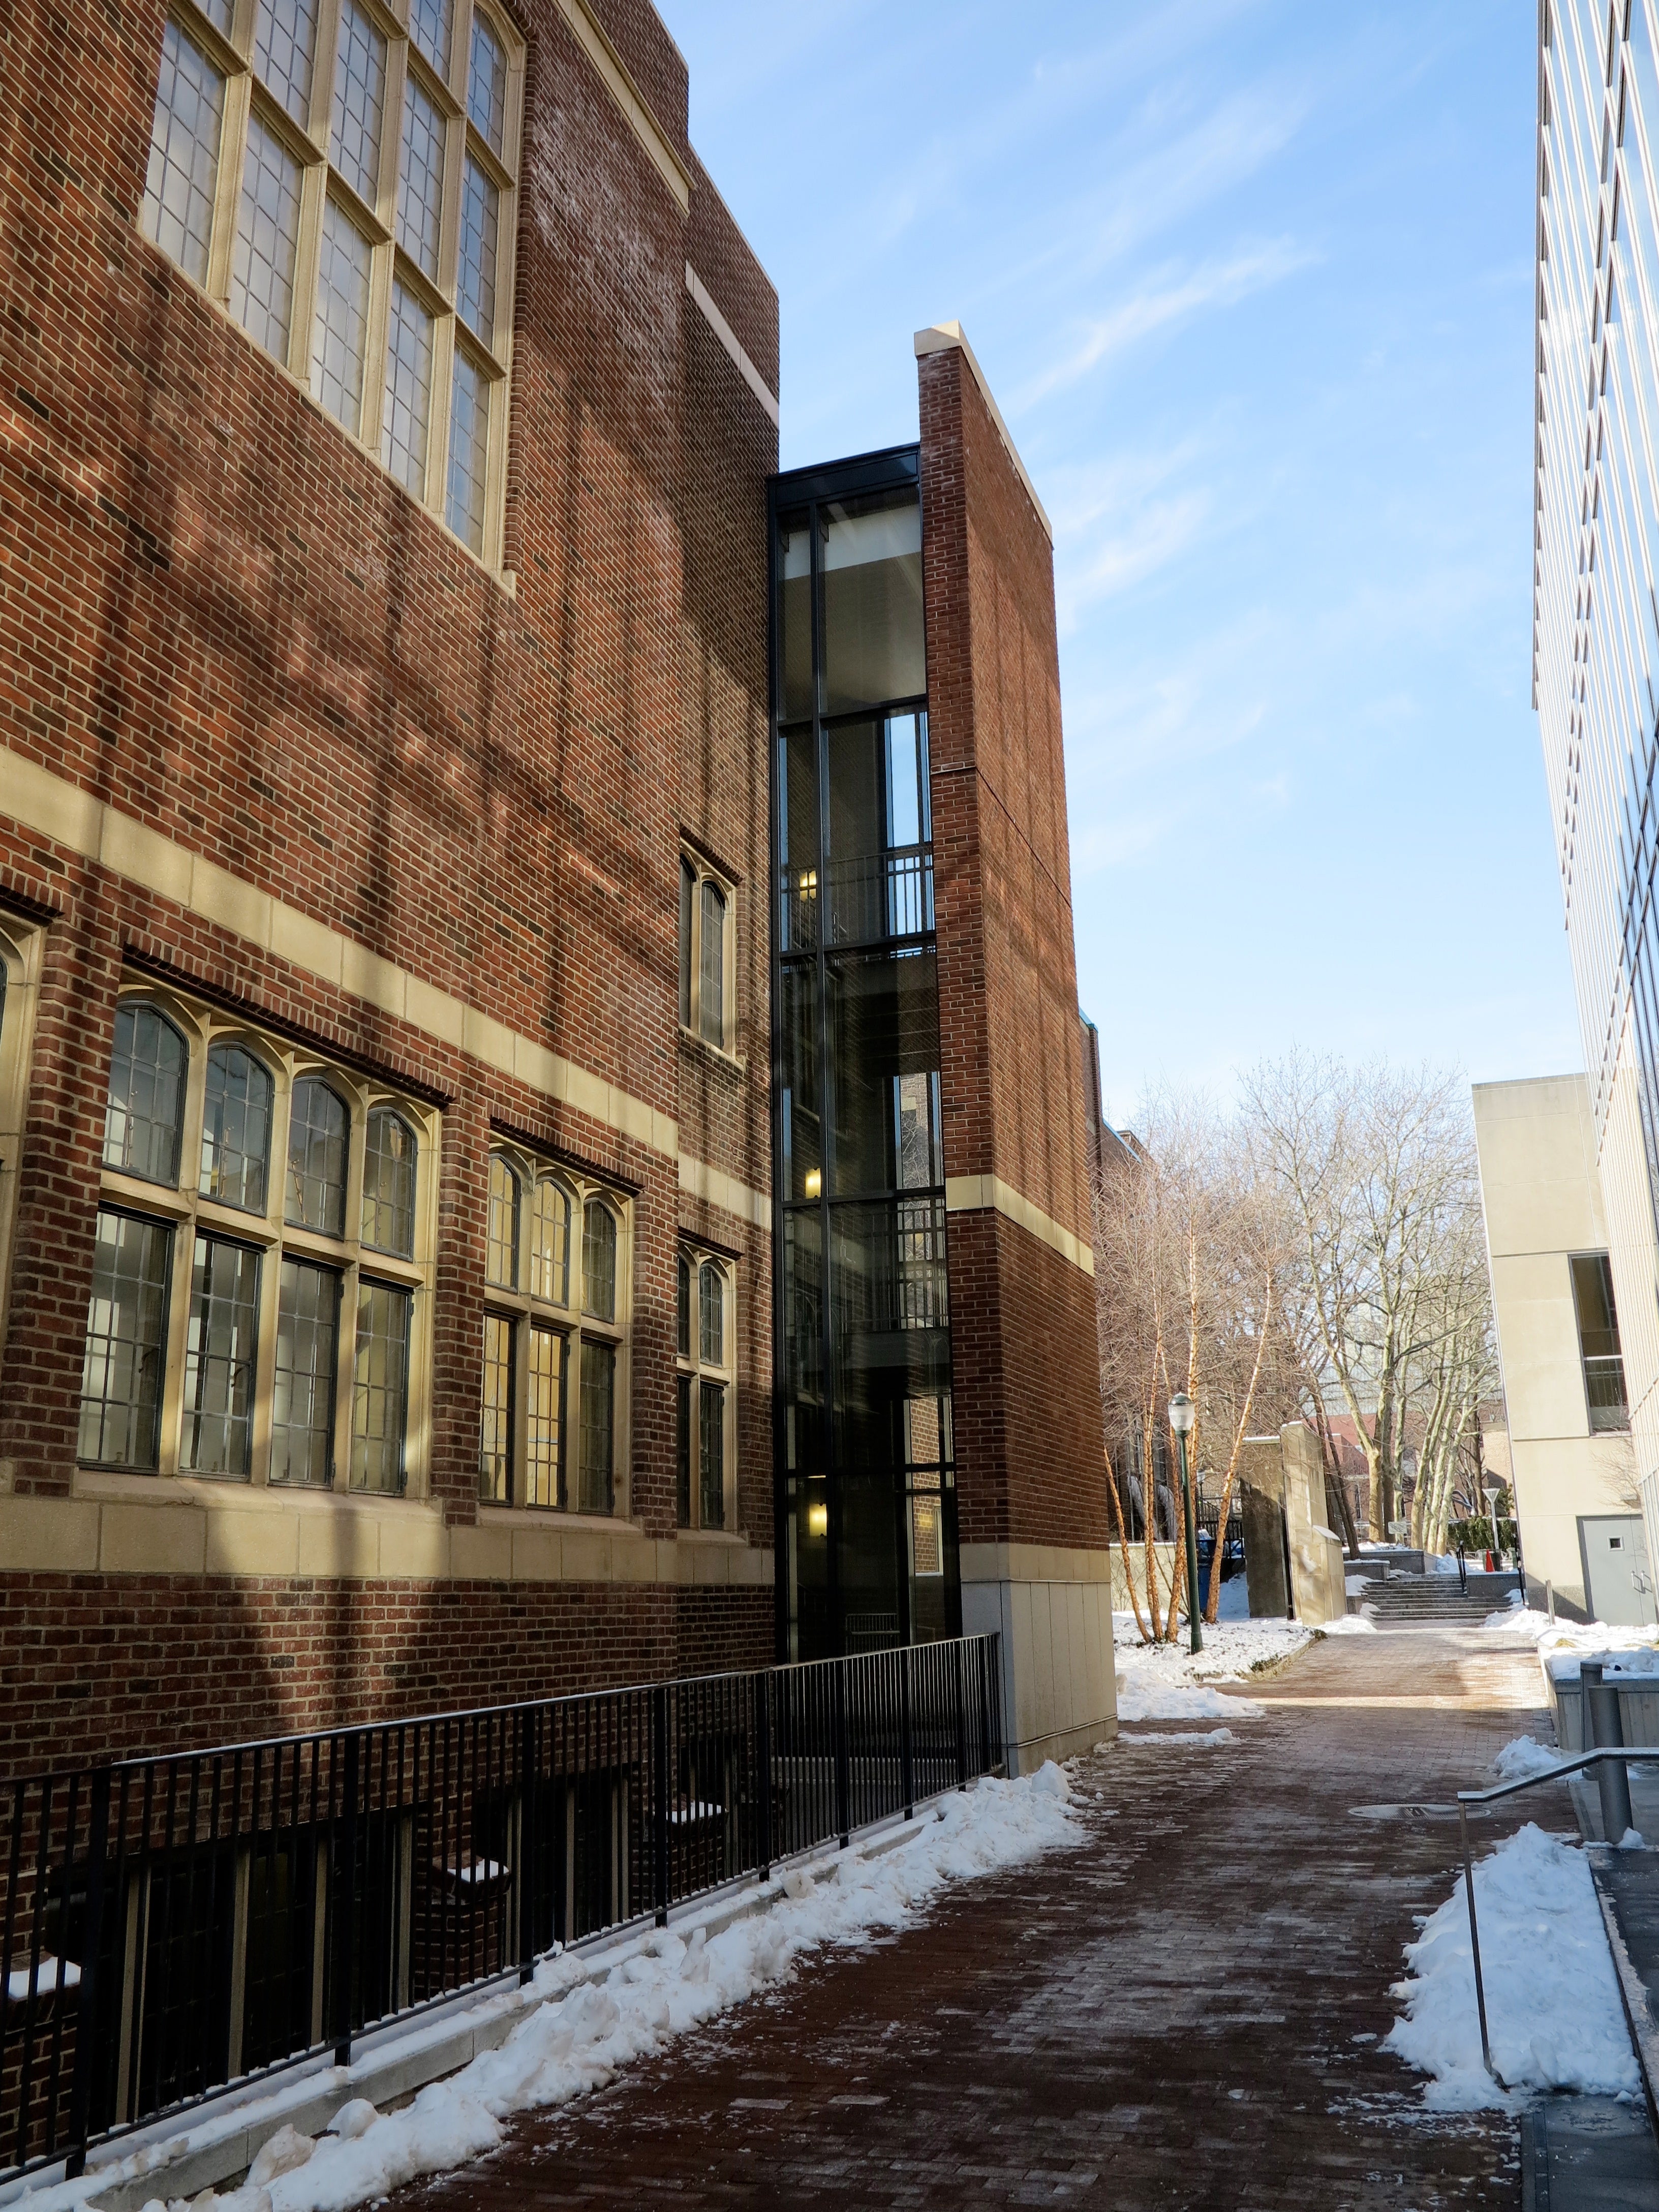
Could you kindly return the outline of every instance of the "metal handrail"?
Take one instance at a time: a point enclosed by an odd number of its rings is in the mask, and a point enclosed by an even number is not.
[[[1491,2056],[1484,1991],[1468,1821],[1468,1806],[1489,1804],[1544,1784],[1560,1780],[1603,1761],[1632,1762],[1659,1765],[1659,1747],[1627,1747],[1621,1745],[1602,1747],[1559,1763],[1551,1770],[1484,1790],[1459,1790],[1457,1799],[1483,2062],[1494,2081],[1508,2094],[1510,2087],[1498,2072]]]

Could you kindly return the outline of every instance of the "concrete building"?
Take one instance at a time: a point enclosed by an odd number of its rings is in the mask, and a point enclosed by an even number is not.
[[[1656,1170],[1659,1159],[1659,802],[1655,791],[1659,707],[1659,458],[1652,401],[1659,371],[1659,43],[1656,0],[1542,0],[1540,20],[1534,693],[1542,739],[1585,1054],[1589,1106],[1622,1340],[1632,1432],[1651,1553],[1659,1536],[1659,1248],[1656,1244]]]
[[[1595,1128],[1586,1079],[1571,1076],[1474,1085],[1474,1104],[1487,1245],[1508,1421],[1508,1450],[1528,1591],[1536,1601],[1551,1583],[1559,1606],[1573,1616],[1626,1623],[1653,1622],[1656,1613],[1630,1434],[1617,1309],[1608,1265],[1607,1225],[1596,1164]]]
[[[922,334],[919,447],[777,486],[778,300],[688,141],[685,64],[640,0],[148,0],[94,24],[26,5],[9,44],[11,133],[1,179],[0,556],[0,1643],[8,1667],[0,1771],[494,1702],[1001,1626],[1016,1759],[1096,1740],[1113,1711],[1093,1314],[1049,544],[1044,518],[959,331]],[[807,1123],[772,1076],[797,957],[774,933],[816,892],[796,867],[795,680],[805,668],[807,752],[825,765],[821,881],[831,936],[811,956],[826,1109],[817,1189],[788,1183]],[[818,1365],[773,1371],[813,1298]]]

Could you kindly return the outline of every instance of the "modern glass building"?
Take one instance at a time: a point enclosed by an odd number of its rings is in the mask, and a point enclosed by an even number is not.
[[[1651,1552],[1659,1557],[1659,1270],[1656,1261],[1655,1189],[1659,1187],[1659,915],[1654,908],[1659,812],[1655,781],[1659,659],[1659,9],[1655,0],[1541,0],[1540,21],[1534,696],[1540,726],[1581,1022],[1635,1444]]]
[[[918,448],[908,447],[775,478],[772,485],[775,904],[774,1005],[775,1376],[780,1634],[790,1657],[810,1658],[936,1638],[960,1632],[945,1212]]]

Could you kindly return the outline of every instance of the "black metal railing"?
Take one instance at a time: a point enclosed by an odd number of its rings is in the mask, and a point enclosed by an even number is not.
[[[152,1758],[0,1784],[0,2180],[57,2162],[78,2173],[90,2145],[286,2063],[330,2051],[349,2063],[354,2036],[514,1971],[524,1982],[552,1948],[668,1911],[676,1905],[892,1815],[1001,1766],[1000,1656],[994,1634],[750,1673],[723,1674]]]

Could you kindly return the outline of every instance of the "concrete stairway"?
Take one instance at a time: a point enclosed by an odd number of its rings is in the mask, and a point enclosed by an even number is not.
[[[1379,1622],[1394,1620],[1431,1621],[1446,1625],[1478,1625],[1492,1612],[1504,1607],[1517,1581],[1514,1574],[1471,1576],[1467,1595],[1455,1577],[1441,1575],[1394,1576],[1386,1581],[1370,1581],[1364,1601],[1373,1609]]]

